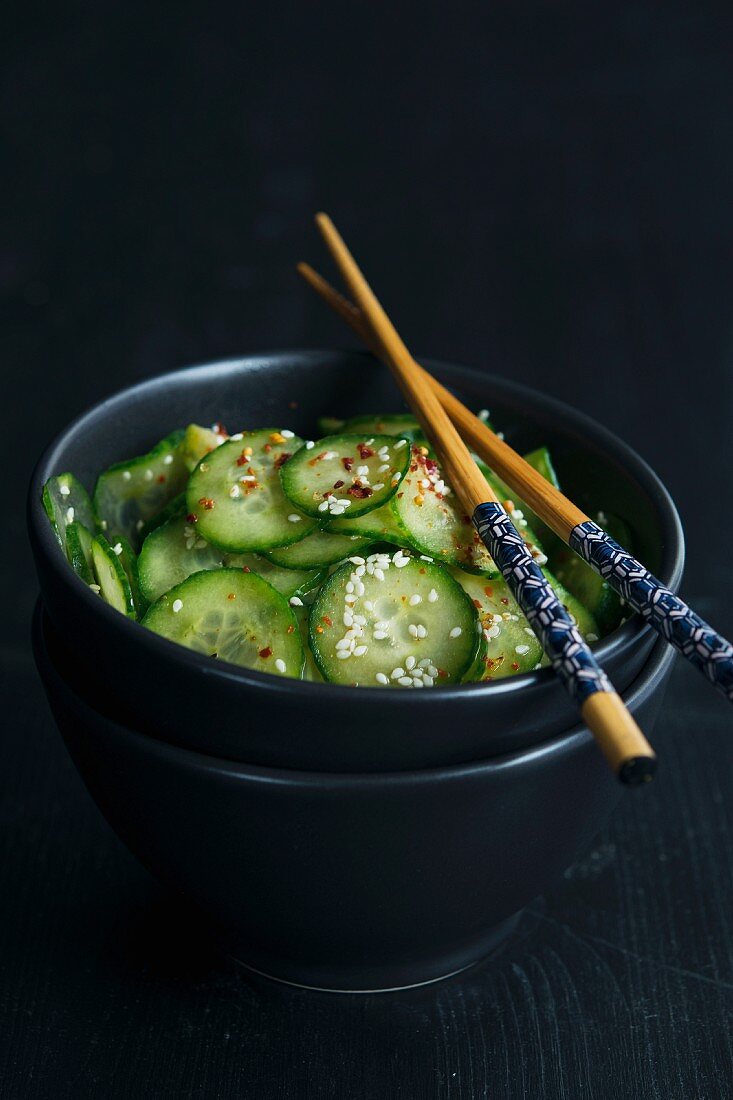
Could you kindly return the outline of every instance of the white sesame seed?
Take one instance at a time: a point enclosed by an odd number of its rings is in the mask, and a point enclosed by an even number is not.
[[[424,675],[423,682],[425,686],[434,686],[434,679],[428,675]]]
[[[426,561],[430,563],[433,563],[434,559],[433,558],[426,555],[420,555],[420,560],[422,560]]]
[[[147,469],[144,476],[146,480],[153,480],[153,473],[152,469]]]
[[[347,559],[349,562],[356,565],[361,565],[365,564],[365,558],[358,556],[353,556]]]
[[[328,450],[324,453],[323,458],[325,460],[331,460],[337,457],[337,452],[330,450]]]
[[[354,586],[353,581],[349,580],[346,585],[345,589],[347,593],[352,593],[354,590]]]
[[[418,688],[423,688],[423,682],[421,678],[417,677],[413,677],[412,682],[412,686]]]
[[[130,471],[129,470],[125,470],[122,474],[123,480],[127,481],[131,480],[132,475]]]
[[[378,672],[375,677],[378,683],[384,685],[388,685],[389,681],[388,677],[382,672]]]
[[[385,577],[384,571],[380,568],[374,568],[374,575],[379,581],[384,581]]]
[[[400,677],[404,676],[404,669],[399,666],[392,670],[391,677],[393,679],[399,680]]]
[[[403,676],[398,679],[398,683],[403,686],[407,687],[411,687],[413,685],[413,681],[411,677],[407,676]]]
[[[529,646],[524,644],[515,646],[515,652],[520,655],[523,655],[529,652]]]
[[[312,449],[314,446],[314,441],[310,440],[305,442],[305,447],[307,449]]]
[[[136,530],[140,531],[144,527],[144,523],[142,519],[138,519],[136,522]],[[103,529],[107,530],[106,529],[106,521],[103,521]]]
[[[108,527],[108,524],[106,520],[100,520],[100,526],[103,531],[106,531]],[[137,529],[140,530],[142,526],[142,521],[138,521]]]
[[[293,439],[295,434],[292,430],[286,429],[281,429],[280,433],[284,438],[289,439]]]
[[[459,637],[462,633],[462,627],[453,627],[449,633],[449,638],[455,638]]]
[[[405,664],[405,668],[410,671],[414,669],[416,663],[416,659],[412,654],[406,658]]]
[[[425,478],[426,479],[422,479],[419,483],[420,487],[424,489],[428,489],[430,487],[431,483],[429,479]]]
[[[59,486],[59,491],[61,495],[65,497],[70,495],[70,487],[64,483]]]
[[[329,509],[329,505],[328,501],[323,501],[318,507],[319,512],[323,512]]]
[[[365,645],[360,645],[355,648],[353,652],[355,657],[360,657],[366,654],[369,648]]]
[[[369,465],[361,465],[357,467],[356,472],[358,476],[367,476],[369,473]]]
[[[283,675],[286,671],[286,663],[281,658],[277,658],[275,662],[275,666],[278,671]]]
[[[437,591],[433,588],[428,595],[428,602],[433,603],[438,600],[438,595]]]
[[[352,605],[356,602],[357,596],[354,594],[347,594],[344,598],[345,603],[348,605]]]
[[[239,478],[240,483],[250,483],[256,481],[256,476],[247,474],[248,475],[241,475]]]
[[[233,434],[230,438],[231,440],[235,441],[239,441],[243,439],[243,432]]]
[[[427,628],[421,624],[417,626],[417,638],[424,639],[427,635]]]
[[[416,606],[422,602],[422,597],[417,593],[410,596],[409,601],[409,606]]]
[[[402,438],[395,442],[394,447],[396,449],[401,449],[406,446],[408,441]]]
[[[345,659],[350,658],[351,654],[350,650],[343,649],[343,650],[338,651],[336,655],[337,659],[341,659],[341,660]]]
[[[330,508],[330,515],[336,516],[344,514],[345,510],[344,506],[336,505],[332,505]]]
[[[391,468],[390,467],[389,463],[385,463],[381,465],[380,465],[378,469],[378,473],[382,473],[387,471]]]
[[[373,611],[373,605],[372,601],[366,600],[365,602],[364,600],[364,605],[365,609],[369,611]]]
[[[374,439],[373,437],[369,439],[368,438],[365,442],[365,445],[370,445],[374,443]]]
[[[112,547],[112,551],[118,556],[122,555],[123,550],[122,545],[119,541]]]
[[[384,483],[377,483],[372,486],[374,492],[378,492],[384,488]]]
[[[233,484],[229,490],[229,496],[233,499],[239,498],[241,494],[241,490],[237,484]]]
[[[374,640],[383,640],[388,638],[389,636],[388,632],[379,630],[375,630],[373,633]]]
[[[164,457],[163,461],[164,465],[168,465],[172,464],[173,460],[173,454],[169,454]]]
[[[296,523],[301,521],[302,517],[297,514],[293,513],[288,515],[288,521],[292,523]]]
[[[303,603],[302,599],[297,596],[292,596],[289,601],[291,606],[295,606],[302,607]]]
[[[93,584],[89,584],[89,588],[96,593],[99,594],[101,590],[99,585],[97,584],[91,583]]]
[[[418,628],[416,624],[409,624],[408,629],[409,634],[416,639],[418,636]]]
[[[65,515],[66,523],[69,524],[74,520],[75,511],[74,507],[69,507],[67,510]]]
[[[183,607],[183,603],[180,599],[176,599],[172,605],[172,611],[177,614]]]

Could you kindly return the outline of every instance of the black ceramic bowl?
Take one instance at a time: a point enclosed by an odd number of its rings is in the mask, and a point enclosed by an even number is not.
[[[79,416],[47,449],[34,472],[29,495],[29,531],[43,596],[50,618],[76,659],[74,670],[80,684],[97,679],[114,714],[150,735],[224,758],[266,765],[342,772],[411,769],[476,760],[536,743],[574,725],[577,714],[551,671],[544,670],[492,683],[410,692],[306,683],[257,673],[203,657],[167,641],[113,611],[77,579],[62,556],[41,506],[41,488],[48,476],[72,469],[91,489],[97,472],[115,461],[144,451],[174,427],[195,420],[206,424],[219,419],[232,428],[273,424],[311,436],[317,415],[397,410],[402,405],[390,374],[365,353],[292,350],[175,371],[126,389]],[[518,450],[549,443],[563,484],[572,498],[591,512],[603,507],[630,521],[639,557],[674,591],[681,582],[684,540],[674,505],[658,478],[632,450],[589,418],[528,388],[456,366],[426,360],[426,365],[472,408],[488,407]],[[621,692],[638,675],[655,641],[650,629],[635,618],[597,645],[597,656]]]
[[[92,707],[68,687],[69,650],[42,619],[40,604],[34,622],[34,650],[48,698],[69,750],[93,798],[116,833],[152,873],[193,902],[215,922],[229,950],[246,965],[280,979],[321,988],[359,990],[392,988],[426,982],[457,971],[485,956],[511,927],[514,916],[585,850],[623,791],[607,768],[588,731],[578,727],[529,750],[466,765],[382,774],[338,774],[276,769],[225,761],[161,742],[125,726]],[[673,659],[673,650],[659,641],[624,699],[633,715],[650,732]]]

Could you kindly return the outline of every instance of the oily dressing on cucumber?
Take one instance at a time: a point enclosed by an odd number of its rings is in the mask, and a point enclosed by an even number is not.
[[[192,424],[167,436],[149,454],[117,464],[99,474],[92,504],[85,489],[70,472],[51,478],[43,488],[43,504],[58,541],[77,577],[122,615],[208,658],[310,682],[402,689],[487,681],[538,669],[547,663],[539,642],[442,474],[416,421],[408,412],[323,420],[324,438],[306,443],[288,429],[264,428],[229,436],[221,425]],[[536,516],[482,463],[478,463],[488,483],[502,501],[560,599],[591,644],[620,621],[621,604],[605,582],[543,527],[541,544],[535,530]],[[557,483],[550,451],[540,446],[526,458],[551,482]],[[618,541],[629,544],[629,530],[619,520]],[[610,526],[611,519],[600,513],[601,526]]]
[[[142,624],[166,638],[206,656],[275,675],[300,678],[304,664],[304,655],[298,623],[286,599],[256,573],[246,573],[240,569],[224,569],[196,573],[164,594],[146,613]]]
[[[260,431],[242,433],[241,437],[227,441],[202,459],[191,474],[186,493],[188,514],[205,540],[221,549],[236,553],[246,551],[261,552],[300,541],[317,528],[317,521],[297,508],[282,490],[280,469],[290,462],[303,441],[288,430],[266,429]]]
[[[340,516],[356,517],[378,508],[393,496],[409,462],[409,444],[406,439],[383,435],[341,434],[326,437],[318,442],[318,446],[304,445],[281,470],[282,486],[289,499],[305,513],[324,520]]]

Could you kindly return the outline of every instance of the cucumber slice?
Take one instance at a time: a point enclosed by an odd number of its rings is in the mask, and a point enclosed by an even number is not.
[[[329,436],[318,441],[313,448],[302,447],[283,468],[281,474],[283,489],[291,501],[305,513],[323,519],[342,515],[348,511],[349,517],[356,517],[377,508],[392,497],[409,463],[409,443],[388,435],[342,434]]]
[[[325,576],[325,571],[318,569],[305,570],[282,568],[255,554],[231,554],[211,545],[201,538],[196,526],[183,517],[175,517],[153,532],[144,542],[138,562],[141,591],[147,601],[152,604],[164,593],[199,571],[235,567],[257,573],[287,598],[303,595],[321,582]]]
[[[344,428],[347,421],[341,418],[329,416],[318,417],[316,422],[318,430],[319,436],[323,437],[328,435],[340,433]]]
[[[77,521],[92,531],[96,525],[91,501],[85,488],[72,473],[64,473],[50,478],[45,484],[42,493],[42,504],[61,547],[67,554],[66,530],[71,523]]]
[[[543,569],[545,574],[559,599],[576,623],[581,634],[588,642],[592,643],[598,640],[600,636],[600,629],[596,618],[586,605],[569,591],[561,581],[546,569]]]
[[[553,558],[558,579],[596,619],[598,636],[604,636],[613,630],[621,623],[624,613],[620,598],[607,582],[584,561],[566,546],[562,545]],[[626,522],[611,514],[599,512],[597,522],[622,546],[631,550],[631,536]]]
[[[304,663],[304,654],[297,622],[286,599],[256,573],[246,573],[239,569],[227,568],[193,575],[163,595],[146,613],[143,625],[168,639],[200,653],[244,667],[274,674],[300,678]]]
[[[74,521],[66,527],[66,545],[67,557],[74,571],[85,584],[90,585],[95,584],[91,553],[91,547],[93,536],[90,530],[80,522]]]
[[[227,440],[229,436],[218,429],[220,425],[213,428],[209,428],[193,423],[186,427],[180,447],[181,456],[189,471],[193,471],[200,460]]]
[[[148,602],[142,594],[139,581],[138,558],[127,540],[123,536],[119,536],[116,542],[112,547],[113,552],[117,555],[125,573],[132,592],[133,604],[137,617],[141,618],[147,607]]]
[[[360,516],[352,518],[341,517],[329,520],[326,530],[332,533],[361,535],[372,541],[376,539],[392,543],[397,546],[415,548],[407,530],[398,515],[394,497],[389,501],[380,507]]]
[[[481,576],[458,569],[450,569],[451,573],[467,594],[476,608],[483,632],[486,648],[481,659],[481,664],[472,678],[478,680],[491,680],[529,671],[537,666],[544,656],[541,645],[511,593],[504,579],[499,575],[492,577]]]
[[[418,421],[409,413],[403,414],[377,414],[360,416],[347,420],[343,430],[349,433],[364,433],[368,435],[386,435],[403,437],[413,440],[422,434],[422,430]]]
[[[287,569],[301,569],[324,568],[341,561],[353,554],[359,554],[373,542],[372,538],[346,534],[334,534],[327,531],[316,530],[304,539],[288,547],[277,548],[266,552],[265,557],[272,563]]]
[[[297,510],[282,490],[279,466],[286,468],[293,460],[292,455],[303,441],[288,431],[285,436],[278,430],[267,429],[243,434],[242,438],[224,443],[199,463],[191,476],[187,490],[187,513],[197,517],[199,535],[221,549],[232,552],[268,550],[298,542],[317,528],[316,521]]]
[[[309,638],[313,656],[325,680],[364,686],[428,686],[457,683],[472,666],[480,646],[480,631],[475,607],[460,585],[443,568],[397,550],[394,554],[376,553],[364,560],[357,556],[335,572],[321,589],[311,609]]]
[[[182,491],[167,504],[163,510],[157,513],[147,521],[144,524],[140,531],[140,538],[143,543],[149,534],[172,518],[180,516],[185,516],[187,511],[186,504],[186,496],[185,491]]]
[[[529,505],[524,501],[500,478],[483,463],[479,460],[478,464],[494,488],[501,501],[511,500],[516,512],[518,508],[521,517],[526,523],[522,531],[527,542],[533,542],[550,552],[549,548],[562,545],[559,539]],[[543,446],[524,455],[524,459],[554,487],[560,489],[559,481],[548,447]]]
[[[323,678],[313,656],[309,643],[309,621],[310,609],[305,606],[294,606],[293,611],[297,620],[305,657],[305,663],[301,679],[312,682],[324,682]]]
[[[141,533],[144,523],[163,510],[184,488],[188,477],[188,469],[181,455],[179,446],[184,432],[176,431],[165,438],[147,454],[113,466],[100,475],[95,488],[93,502],[99,525],[106,537],[114,541],[120,536],[125,537],[137,552],[141,543]]]
[[[424,553],[443,563],[493,576],[498,575],[498,571],[475,529],[469,516],[465,514],[453,490],[445,483],[438,465],[429,455],[426,447],[412,445],[410,466],[395,495],[395,505],[398,517],[408,533],[414,545]]]
[[[103,535],[99,534],[91,542],[91,556],[94,575],[96,584],[92,587],[98,590],[105,602],[123,614],[131,618],[136,618],[132,592],[127,576],[119,558],[122,549],[113,548]]]

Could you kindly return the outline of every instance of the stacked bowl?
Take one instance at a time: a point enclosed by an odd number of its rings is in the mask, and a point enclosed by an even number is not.
[[[244,965],[287,982],[336,990],[389,989],[428,982],[468,967],[491,951],[508,932],[521,909],[584,851],[623,793],[551,671],[546,669],[504,680],[423,691],[353,688],[269,676],[209,659],[177,646],[116,613],[79,581],[63,557],[40,504],[45,479],[70,469],[90,488],[99,469],[141,452],[178,425],[221,421],[234,427],[282,425],[311,437],[318,415],[396,411],[400,404],[389,374],[365,354],[328,351],[269,353],[177,371],[126,389],[81,415],[45,451],[33,476],[29,496],[29,530],[42,593],[32,628],[37,663],[57,723],[87,787],[111,826],[146,867],[206,914],[226,949]],[[684,552],[678,513],[660,481],[634,452],[586,416],[525,387],[444,363],[424,363],[471,408],[488,407],[519,451],[547,443],[567,493],[590,512],[601,506],[631,520],[638,556],[674,591],[681,581]],[[651,731],[673,656],[635,616],[596,646],[596,654],[647,734]]]

